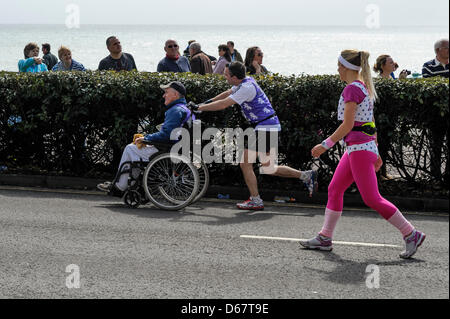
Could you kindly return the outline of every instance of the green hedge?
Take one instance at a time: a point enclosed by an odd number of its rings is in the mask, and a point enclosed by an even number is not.
[[[119,161],[123,147],[129,143],[138,126],[146,132],[153,132],[156,125],[163,122],[161,85],[176,79],[184,83],[188,92],[187,101],[202,102],[230,88],[223,77],[212,75],[203,76],[190,74],[145,73],[141,72],[121,73],[108,72],[20,74],[2,72],[0,76],[0,165],[7,165],[12,172],[16,169],[77,176],[98,177],[103,174],[112,175]],[[415,80],[399,80],[395,81],[376,79],[376,85],[380,98],[376,106],[376,119],[379,130],[380,150],[389,170],[402,176],[403,186],[393,192],[448,194],[449,172],[448,165],[449,83],[446,79]],[[280,150],[283,163],[293,167],[305,169],[312,166],[310,151],[312,147],[334,132],[338,125],[336,118],[337,104],[345,84],[336,76],[290,76],[269,75],[255,78],[271,100],[282,122],[282,132]],[[237,127],[243,122],[239,107],[234,107],[221,112],[202,114],[204,125],[219,127]],[[213,183],[229,185],[244,184],[238,167],[222,164],[212,166]],[[339,145],[335,150],[324,155],[323,160],[328,167],[321,167],[322,186],[324,191],[343,151]],[[268,177],[263,178],[287,188],[295,186],[292,182]],[[16,116],[23,120],[17,123],[10,122]]]

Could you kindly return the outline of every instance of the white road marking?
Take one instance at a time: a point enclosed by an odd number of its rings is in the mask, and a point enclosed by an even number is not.
[[[386,244],[368,243],[351,242],[333,241],[333,245],[359,246],[366,247],[371,247],[392,248],[402,248],[401,246],[395,245]],[[283,241],[287,241],[296,242],[305,241],[305,239],[292,238],[272,237],[262,236],[244,235],[239,236],[242,238],[251,239],[268,240]]]

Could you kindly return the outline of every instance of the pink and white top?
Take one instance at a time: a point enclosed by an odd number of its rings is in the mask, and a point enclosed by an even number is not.
[[[355,126],[360,126],[365,123],[373,121],[374,115],[374,104],[365,85],[360,81],[356,81],[348,85],[347,85],[342,94],[339,102],[338,111],[338,120],[343,122],[346,103],[353,102],[357,104],[357,108],[355,116]],[[346,143],[364,143],[375,139],[374,135],[371,137],[361,132],[356,132],[352,131],[344,139]]]
[[[347,85],[342,94],[339,102],[338,111],[338,120],[343,122],[346,103],[353,102],[357,104],[357,108],[355,116],[355,121],[354,126],[360,126],[366,123],[374,121],[374,102],[370,97],[368,90],[364,83],[360,81],[356,81],[348,85]],[[378,153],[375,142],[376,138],[375,136],[369,136],[361,132],[351,131],[344,139],[349,153],[358,150],[366,150]]]

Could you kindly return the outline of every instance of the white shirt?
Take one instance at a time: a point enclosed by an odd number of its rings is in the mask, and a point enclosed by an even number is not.
[[[232,95],[229,97],[234,100],[237,104],[242,105],[246,102],[250,102],[255,98],[257,93],[256,89],[252,83],[247,82],[247,83],[240,84],[242,85],[232,87]]]

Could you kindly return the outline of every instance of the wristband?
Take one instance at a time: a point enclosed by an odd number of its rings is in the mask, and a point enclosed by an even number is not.
[[[329,138],[325,140],[320,144],[327,150],[328,150],[332,148],[336,143],[331,140],[331,138]]]

